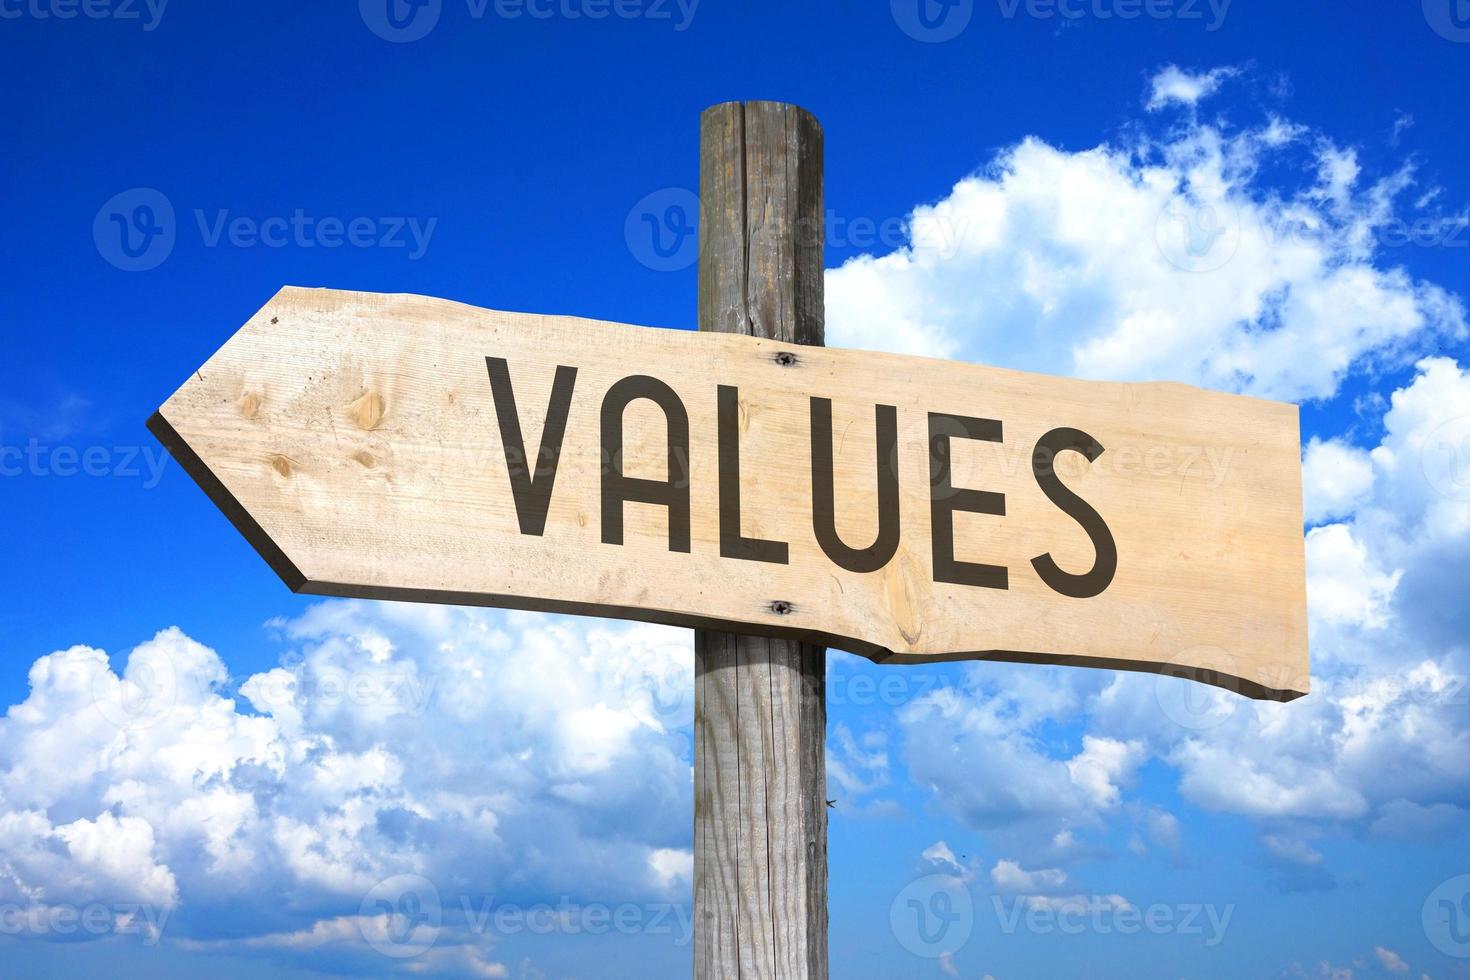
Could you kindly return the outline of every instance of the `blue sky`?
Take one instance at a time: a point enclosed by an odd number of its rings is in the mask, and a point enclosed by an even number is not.
[[[158,975],[680,976],[688,972],[690,640],[679,630],[509,614],[312,601],[291,595],[142,427],[151,411],[283,284],[433,294],[483,306],[692,327],[696,284],[691,263],[660,259],[638,228],[697,186],[698,113],[719,100],[771,98],[807,106],[827,131],[829,342],[1101,378],[1165,378],[1302,403],[1315,694],[1289,707],[1235,703],[1143,677],[997,664],[885,669],[834,653],[829,684],[833,976],[1470,977],[1470,861],[1470,660],[1463,583],[1470,568],[1469,154],[1462,95],[1470,78],[1470,11],[1462,0],[1336,3],[988,0],[906,3],[627,0],[595,20],[596,0],[525,4],[443,0],[389,22],[386,4],[0,1],[4,125],[0,393],[0,508],[7,517],[0,638],[0,941],[8,973]],[[923,932],[902,918],[909,900],[955,915]],[[517,926],[516,913],[551,906],[559,926]],[[599,910],[624,913],[625,928],[577,929]],[[64,912],[94,913],[94,927],[66,927]],[[381,909],[414,911],[409,934]]]

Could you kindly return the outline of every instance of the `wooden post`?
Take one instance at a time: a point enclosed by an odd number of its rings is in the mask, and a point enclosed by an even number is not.
[[[695,978],[827,978],[827,824],[825,800],[825,648],[797,642],[702,630],[696,633],[695,769]],[[824,344],[823,231],[823,133],[813,116],[796,106],[767,102],[719,104],[703,113],[701,131],[701,207],[698,304],[700,330],[739,333],[808,345]],[[801,596],[769,596],[769,602],[801,602]]]

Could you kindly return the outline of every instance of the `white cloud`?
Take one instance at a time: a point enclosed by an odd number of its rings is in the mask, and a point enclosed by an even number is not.
[[[1095,823],[1099,813],[1116,805],[1120,786],[1130,780],[1143,755],[1139,746],[1110,739],[1084,738],[1082,748],[1067,758],[1054,758],[1030,725],[1062,706],[1043,690],[1047,681],[1039,674],[1027,679],[1018,676],[1003,691],[986,686],[983,673],[970,668],[964,687],[936,689],[899,710],[899,716],[907,737],[905,756],[912,779],[933,789],[942,806],[981,828],[996,828],[1027,821]]]
[[[336,963],[349,967],[360,966],[363,973],[400,972],[405,974],[483,978],[503,978],[510,975],[505,965],[492,959],[493,944],[484,935],[478,936],[463,928],[447,929],[440,922],[414,921],[385,912],[373,915],[346,915],[317,920],[302,929],[262,934],[236,940],[178,940],[179,948],[196,952],[222,951],[232,953],[247,950],[320,958],[329,954]],[[413,956],[397,955],[411,950]]]
[[[1371,453],[1384,488],[1371,502],[1368,515],[1379,525],[1398,524],[1403,531],[1428,536],[1458,537],[1470,530],[1470,374],[1453,359],[1440,356],[1420,360],[1413,383],[1395,392],[1383,421],[1387,432],[1382,444]]]
[[[959,863],[952,850],[944,841],[940,840],[923,851],[920,856],[922,861],[928,864],[950,869],[960,874],[964,874],[966,869]]]
[[[1150,808],[1147,818],[1147,826],[1151,841],[1157,845],[1173,850],[1178,849],[1182,844],[1182,830],[1178,818],[1170,812],[1157,808]]]
[[[1023,869],[1018,862],[1007,860],[999,860],[990,872],[991,880],[996,889],[1003,892],[1033,894],[1055,892],[1066,886],[1067,875],[1062,869],[1054,868],[1029,871]]]
[[[867,737],[868,745],[861,745],[845,724],[837,723],[832,728],[829,738],[826,772],[829,783],[834,786],[834,796],[840,789],[840,802],[853,800],[887,786],[889,782],[889,759],[886,747],[886,735],[880,731],[870,732]]]
[[[1387,621],[1389,606],[1402,571],[1387,572],[1375,565],[1366,545],[1355,537],[1352,527],[1343,523],[1313,528],[1306,536],[1309,609],[1314,620],[1330,623],[1344,623],[1372,629],[1382,628]]]
[[[1239,742],[1233,738],[1191,739],[1180,745],[1168,756],[1170,762],[1181,770],[1180,788],[1188,798],[1207,809],[1236,812],[1264,818],[1294,817],[1345,820],[1363,815],[1369,808],[1361,790],[1322,768],[1322,761],[1333,756],[1335,732],[1328,728],[1312,733],[1298,733],[1298,739],[1306,745],[1275,745],[1282,750],[1277,757],[1267,759],[1265,751],[1245,752]],[[1242,726],[1254,733],[1255,726]]]
[[[1069,894],[1063,865],[1094,854],[1085,837],[1114,816],[1130,817],[1160,847],[1180,847],[1178,818],[1126,799],[1141,767],[1153,760],[1173,768],[1189,804],[1260,820],[1267,854],[1303,868],[1324,864],[1315,835],[1346,824],[1380,836],[1442,835],[1463,828],[1470,797],[1466,582],[1470,574],[1470,375],[1451,357],[1413,358],[1466,329],[1460,300],[1396,267],[1378,241],[1413,182],[1410,170],[1371,178],[1355,153],[1279,117],[1244,131],[1200,123],[1191,114],[1165,137],[1138,135],[1076,153],[1027,138],[912,216],[913,245],[890,255],[858,257],[827,275],[831,341],[1099,378],[1170,379],[1279,398],[1332,398],[1345,380],[1415,366],[1388,402],[1378,446],[1359,448],[1343,434],[1312,440],[1303,458],[1307,509],[1314,694],[1292,705],[1248,704],[1219,694],[1226,710],[1193,727],[1161,708],[1162,680],[1055,668],[966,666],[960,686],[930,691],[897,711],[909,776],[969,826],[1029,834],[1036,870],[1002,859],[989,871],[993,884],[1055,909],[1100,901]],[[364,894],[388,877],[413,873],[441,883],[472,881],[487,893],[664,895],[688,889],[692,657],[685,631],[442,608],[328,601],[279,626],[294,654],[234,687],[217,654],[174,629],[134,649],[117,675],[102,651],[80,646],[41,657],[30,670],[30,694],[0,724],[0,902],[132,901],[176,912],[175,927],[199,945],[278,951],[371,947],[388,922],[359,910]],[[833,726],[830,784],[857,799],[891,782],[888,736]],[[477,937],[449,934],[417,965],[428,972],[505,975]],[[1231,73],[1167,69],[1152,81],[1149,108],[1198,104]],[[222,908],[249,910],[251,935],[221,939],[209,925]],[[1306,173],[1305,186],[1284,196],[1259,178],[1275,165]],[[963,876],[971,873],[941,840],[922,859]]]
[[[1224,81],[1238,74],[1236,70],[1228,68],[1217,68],[1201,74],[1194,74],[1170,64],[1154,76],[1150,83],[1150,96],[1146,106],[1149,111],[1156,111],[1170,104],[1179,104],[1192,107],[1216,92]]]
[[[1390,973],[1401,974],[1409,972],[1409,966],[1397,953],[1382,946],[1374,946],[1374,952],[1375,956],[1384,970]]]
[[[38,810],[0,812],[0,886],[9,891],[11,901],[41,906],[86,905],[105,895],[111,904],[140,903],[160,913],[170,912],[178,906],[179,890],[175,877],[167,867],[159,863],[153,828],[144,820],[101,812],[93,819],[83,818],[55,826],[48,815]]]
[[[245,678],[232,697],[227,670],[214,652],[172,628],[131,651],[119,677],[103,652],[81,646],[39,658],[30,671],[31,693],[0,720],[0,898],[30,903],[133,902],[170,910],[169,937],[213,942],[216,910],[228,906],[233,929],[255,930],[257,949],[298,950],[353,926],[366,893],[394,874],[424,875],[453,904],[464,888],[510,900],[580,892],[655,897],[686,891],[693,871],[687,840],[692,784],[687,728],[692,715],[692,653],[688,631],[463,609],[329,601],[278,627],[294,648],[280,667]],[[429,961],[468,975],[495,975],[500,966],[447,942]],[[669,704],[670,689],[683,690],[684,704]],[[661,679],[682,673],[688,690]]]
[[[1143,739],[1153,753],[1179,770],[1181,792],[1195,804],[1262,820],[1361,821],[1369,832],[1398,837],[1421,830],[1442,836],[1461,826],[1470,791],[1470,670],[1464,638],[1469,611],[1448,593],[1463,588],[1470,534],[1465,522],[1470,503],[1436,487],[1439,471],[1422,463],[1429,433],[1470,402],[1470,375],[1445,358],[1423,360],[1408,383],[1389,398],[1382,440],[1370,453],[1375,472],[1370,491],[1341,522],[1312,529],[1307,536],[1313,671],[1313,695],[1289,705],[1230,701],[1210,725],[1191,728],[1157,712],[1162,682],[1117,676],[1090,708],[1093,731]]]
[[[1352,153],[1277,118],[1254,129],[1231,130],[1192,122],[1157,139],[1143,134],[1075,153],[1029,138],[1001,152],[986,170],[960,181],[944,199],[912,212],[910,246],[883,256],[860,256],[827,273],[827,337],[833,345],[875,348],[970,360],[1038,372],[1120,380],[1173,380],[1275,398],[1329,398],[1348,374],[1373,363],[1398,361],[1440,336],[1465,334],[1461,303],[1441,288],[1409,277],[1377,244],[1412,176],[1407,170],[1368,181]],[[1286,198],[1258,177],[1269,167],[1298,167],[1312,174],[1307,186]]]
[[[1467,820],[1467,811],[1462,807],[1441,803],[1427,806],[1401,799],[1383,805],[1370,829],[1375,836],[1421,841],[1428,841],[1451,836],[1460,829],[1470,824]]]
[[[1349,515],[1367,499],[1373,488],[1374,474],[1372,459],[1367,452],[1336,439],[1324,440],[1314,437],[1309,442],[1304,455],[1303,476],[1306,523],[1313,524]]]
[[[658,848],[650,853],[648,859],[650,869],[659,887],[667,891],[690,886],[693,880],[693,853],[690,849]]]
[[[1313,695],[1288,706],[1214,695],[1219,711],[1195,715],[1170,710],[1174,680],[1040,668],[968,667],[956,688],[934,691],[899,711],[903,755],[914,781],[931,789],[941,807],[987,833],[1028,833],[1029,855],[1047,850],[1049,864],[1090,853],[1084,837],[1110,814],[1139,814],[1122,806],[1133,772],[1155,758],[1174,769],[1190,803],[1253,818],[1269,828],[1287,821],[1400,836],[1417,825],[1444,834],[1470,807],[1470,376],[1452,357],[1423,355],[1466,336],[1462,301],[1398,267],[1383,232],[1424,204],[1409,169],[1371,176],[1356,153],[1327,137],[1272,116],[1262,126],[1235,130],[1187,116],[1164,136],[1133,135],[1114,144],[1072,153],[1029,138],[912,215],[912,245],[886,256],[864,256],[828,273],[828,326],[832,343],[909,351],[1045,372],[1118,379],[1171,379],[1280,399],[1333,399],[1347,379],[1387,395],[1382,379],[1401,378],[1385,405],[1377,444],[1323,432],[1306,446],[1304,465]],[[1166,73],[1158,79],[1158,100],[1194,103],[1224,77]],[[1282,862],[1319,852],[1279,833],[1274,856]],[[1297,171],[1302,184],[1288,194],[1261,178],[1267,169]],[[1081,726],[1082,752],[1058,745],[1055,726]]]
[[[1143,746],[1137,742],[1124,742],[1114,739],[1089,735],[1083,738],[1083,752],[1066,763],[1072,782],[1084,790],[1093,806],[1097,808],[1108,808],[1116,805],[1120,797],[1120,784],[1128,779],[1144,759]]]
[[[1302,866],[1316,866],[1322,863],[1324,856],[1301,838],[1283,834],[1268,834],[1263,836],[1262,841],[1268,852],[1275,858],[1281,861]]]

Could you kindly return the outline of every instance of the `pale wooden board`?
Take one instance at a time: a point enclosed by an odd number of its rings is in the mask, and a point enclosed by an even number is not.
[[[1283,701],[1308,691],[1298,420],[1296,407],[1166,383],[1132,384],[1081,381],[905,356],[801,346],[740,336],[643,328],[575,318],[494,312],[431,298],[286,288],[166,401],[150,424],[294,590],[306,593],[497,605],[609,615],[805,639],[896,662],[971,658],[1175,672]],[[692,553],[670,553],[664,509],[628,503],[624,546],[601,542],[600,407],[608,387],[626,376],[654,375],[678,392],[691,423]],[[812,530],[809,404],[813,396],[832,399],[839,532],[850,545],[867,546],[876,529],[874,404],[898,408],[902,538],[895,558],[877,573],[846,573],[819,549]],[[955,441],[954,485],[1006,494],[1006,516],[956,515],[956,556],[1009,567],[1008,591],[935,583],[932,577],[927,416],[930,411],[997,419],[1005,426],[1003,444]],[[485,363],[486,355],[507,358],[527,447],[538,447],[556,366],[579,369],[545,536],[520,534]],[[1085,430],[1107,449],[1091,466],[1073,452],[1057,462],[1064,481],[1104,517],[1116,541],[1120,563],[1110,588],[1089,600],[1060,596],[1042,583],[1029,562],[1047,552],[1068,572],[1091,568],[1094,548],[1076,522],[1045,498],[1031,473],[1031,450],[1042,433],[1063,426]],[[745,533],[789,543],[787,566],[719,557],[716,416],[719,383],[740,388]],[[662,478],[666,451],[664,417],[649,402],[639,402],[625,416],[626,472]]]

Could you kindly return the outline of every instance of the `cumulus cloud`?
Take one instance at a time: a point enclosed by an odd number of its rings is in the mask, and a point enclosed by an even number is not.
[[[216,652],[171,628],[131,651],[117,675],[102,651],[79,647],[41,657],[30,670],[30,693],[0,724],[0,902],[140,903],[170,911],[170,936],[281,954],[328,943],[372,944],[374,916],[360,906],[379,883],[400,875],[420,875],[449,903],[486,893],[504,899],[583,894],[626,899],[682,896],[689,887],[693,863],[687,844],[691,781],[692,652],[687,631],[474,610],[328,601],[277,627],[292,649],[277,668],[250,676],[234,687]],[[442,949],[417,963],[445,961],[467,975],[498,975],[481,938],[446,935]]]
[[[887,786],[889,781],[889,760],[885,732],[877,731],[867,733],[860,742],[845,724],[837,723],[830,733],[826,766],[829,785],[851,801]]]
[[[1024,902],[1029,909],[1044,910],[1057,914],[1076,917],[1118,913],[1128,911],[1135,911],[1135,907],[1125,898],[1119,894],[1101,895],[1074,894],[1058,896],[1037,895],[1025,897]]]
[[[1178,104],[1192,107],[1216,92],[1226,80],[1237,75],[1238,71],[1232,68],[1218,68],[1202,73],[1192,73],[1170,64],[1156,74],[1150,81],[1150,96],[1146,105],[1148,111],[1156,111],[1171,104]]]
[[[1409,972],[1409,965],[1395,952],[1382,946],[1375,946],[1373,952],[1379,963],[1384,970],[1393,974],[1403,974]]]
[[[1323,856],[1306,841],[1300,838],[1282,834],[1268,834],[1263,836],[1262,841],[1268,852],[1276,859],[1289,863],[1305,866],[1314,866],[1322,864]]]
[[[1051,837],[1058,850],[1074,850],[1072,837],[1054,836],[1057,825],[1097,826],[1102,816],[1118,807],[1122,791],[1146,756],[1141,743],[1087,735],[1073,752],[1059,756],[1050,751],[1042,732],[1043,723],[1053,712],[1076,710],[1075,692],[1050,686],[1041,674],[996,688],[987,674],[971,668],[960,686],[935,690],[901,709],[898,715],[906,733],[905,760],[913,780],[933,789],[940,805],[972,825],[994,831],[1028,824],[1033,832]],[[1059,692],[1067,695],[1066,705],[1052,697]]]
[[[1083,789],[1094,807],[1104,809],[1115,806],[1119,801],[1122,783],[1136,770],[1143,760],[1142,744],[1135,742],[1125,742],[1110,738],[1089,735],[1084,737],[1082,752],[1066,762],[1068,772],[1074,784]]]
[[[1146,825],[1150,840],[1156,845],[1175,851],[1182,845],[1183,833],[1179,820],[1174,814],[1156,807],[1150,807],[1147,812]]]
[[[1094,853],[1083,841],[1105,821],[1138,815],[1126,804],[1132,774],[1150,759],[1172,768],[1184,799],[1208,810],[1245,815],[1264,826],[1266,851],[1276,863],[1315,869],[1326,859],[1288,824],[1400,836],[1421,828],[1452,834],[1470,803],[1470,717],[1465,713],[1469,614],[1461,593],[1470,575],[1470,373],[1441,350],[1466,336],[1461,299],[1397,266],[1385,232],[1436,197],[1415,192],[1412,168],[1370,176],[1355,151],[1279,116],[1241,129],[1187,115],[1160,135],[1143,128],[1093,150],[1065,151],[1031,138],[1001,152],[991,165],[911,215],[912,244],[888,255],[858,257],[828,274],[829,334],[835,343],[907,351],[1094,378],[1171,379],[1271,398],[1333,400],[1348,378],[1387,397],[1358,399],[1363,431],[1320,432],[1303,451],[1314,694],[1294,704],[1252,703],[1222,692],[1181,692],[1179,680],[1034,668],[1004,673],[986,665],[966,668],[961,685],[924,695],[899,713],[908,771],[947,810],[989,835],[1026,831],[1037,847],[1066,838],[1046,859],[1058,863]],[[1230,74],[1167,70],[1154,79],[1151,106],[1199,103]],[[1081,731],[1080,741],[1056,739],[1057,728]]]
[[[1379,815],[1370,828],[1373,834],[1380,837],[1422,841],[1432,841],[1449,837],[1468,824],[1466,809],[1454,805],[1441,803],[1425,806],[1409,800],[1400,799],[1384,804],[1379,810]]]
[[[1436,460],[1432,432],[1470,396],[1470,374],[1444,358],[1421,360],[1410,380],[1389,398],[1382,439],[1367,454],[1375,476],[1344,521],[1316,527],[1307,533],[1314,694],[1293,704],[1244,701],[1228,693],[1202,692],[1193,712],[1182,712],[1173,699],[1178,679],[1054,672],[1045,695],[1032,702],[1024,686],[1008,697],[977,681],[903,713],[912,772],[934,781],[941,796],[974,826],[985,829],[1044,816],[1070,832],[1087,827],[1074,814],[1117,812],[1129,771],[1151,757],[1174,768],[1183,797],[1208,810],[1245,815],[1268,826],[1285,821],[1357,826],[1370,834],[1447,836],[1462,827],[1470,792],[1470,727],[1465,605],[1442,597],[1405,595],[1410,582],[1427,591],[1446,568],[1470,553],[1469,500],[1459,500],[1450,460]],[[1281,863],[1317,867],[1322,855],[1301,837],[1273,831],[1263,840],[1268,853]],[[1037,734],[1056,724],[1085,725],[1084,751],[1071,755],[1043,746]]]
[[[1386,624],[1391,600],[1403,570],[1386,571],[1377,563],[1364,542],[1355,536],[1350,525],[1335,524],[1311,529],[1306,538],[1309,608],[1315,623],[1344,624],[1378,630]]]
[[[940,840],[921,852],[920,861],[934,868],[949,870],[961,875],[966,874],[966,869],[960,864],[953,851],[946,842]]]
[[[1030,137],[1000,152],[987,168],[957,183],[945,198],[912,212],[910,245],[886,255],[855,257],[827,275],[827,329],[830,343],[973,360],[1006,367],[1113,380],[1172,380],[1280,399],[1328,398],[1350,372],[1368,363],[1397,362],[1439,337],[1465,335],[1461,301],[1438,286],[1415,279],[1393,263],[1379,243],[1399,218],[1396,206],[1413,181],[1408,169],[1372,178],[1364,175],[1356,154],[1307,129],[1273,118],[1249,129],[1191,122],[1156,136],[1142,130],[1089,150],[1070,152]],[[1305,185],[1286,194],[1259,176],[1272,167],[1306,172]]]
[[[1308,524],[1317,524],[1327,520],[1347,516],[1366,500],[1373,487],[1374,473],[1372,460],[1367,452],[1338,439],[1323,440],[1313,436],[1304,452],[1303,477],[1305,519]]]
[[[1023,869],[1018,862],[1010,860],[999,860],[990,872],[991,882],[999,892],[1033,894],[1054,892],[1066,886],[1068,878],[1066,872],[1059,868],[1041,869],[1029,871]]]
[[[1324,836],[1341,829],[1385,837],[1449,836],[1463,828],[1470,795],[1466,581],[1470,579],[1470,375],[1454,357],[1422,355],[1466,333],[1460,299],[1396,266],[1382,232],[1435,197],[1415,193],[1412,169],[1369,176],[1355,152],[1284,118],[1236,130],[1187,112],[1163,134],[1141,129],[1090,150],[1068,151],[1026,138],[911,216],[911,244],[889,255],[857,257],[827,275],[831,341],[1096,378],[1170,379],[1274,398],[1330,400],[1350,377],[1389,395],[1367,432],[1321,433],[1303,452],[1314,694],[1290,705],[1247,703],[1222,692],[1200,691],[1206,711],[1177,700],[1177,679],[1035,667],[963,666],[954,686],[926,690],[896,712],[898,735],[834,725],[827,766],[832,790],[861,801],[890,786],[897,765],[965,826],[1025,845],[1030,867],[1002,858],[990,868],[992,885],[1058,908],[1091,900],[1066,894],[1071,864],[1100,853],[1087,839],[1114,821],[1134,821],[1137,841],[1179,848],[1179,819],[1129,797],[1145,765],[1169,769],[1188,805],[1257,820],[1265,853],[1278,864],[1320,870]],[[690,883],[692,653],[686,631],[447,608],[327,601],[275,627],[291,649],[279,666],[236,681],[212,649],[168,629],[112,664],[105,652],[80,645],[35,660],[28,695],[0,723],[0,900],[40,906],[98,901],[169,915],[171,935],[199,947],[287,957],[327,949],[353,956],[421,935],[367,900],[387,881],[425,880],[448,901],[464,895],[684,896]],[[415,967],[434,974],[505,975],[491,942],[461,921],[444,924]],[[1151,81],[1148,108],[1197,107],[1233,72],[1167,69]],[[923,853],[928,868],[973,875],[942,840]],[[1266,170],[1301,174],[1298,187],[1265,183]]]
[[[648,857],[649,866],[654,878],[665,891],[672,892],[675,886],[683,887],[692,884],[693,876],[693,853],[690,849],[659,848],[652,851]]]

